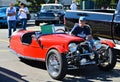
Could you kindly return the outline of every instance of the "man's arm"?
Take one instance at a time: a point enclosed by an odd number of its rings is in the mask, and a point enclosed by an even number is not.
[[[24,10],[22,9],[21,8],[19,13],[24,12],[25,14],[29,14],[29,11],[27,7],[25,7]]]
[[[7,16],[15,16],[16,14],[16,12],[12,13],[7,13]]]
[[[92,35],[92,30],[90,26],[88,25],[86,25],[86,29],[87,33],[86,31],[87,34],[85,35]]]
[[[26,14],[29,14],[29,11],[27,7],[26,8]]]
[[[86,40],[88,41],[93,39],[92,32],[92,30],[90,26],[88,25],[87,24],[87,29]]]
[[[78,25],[78,23],[75,23],[74,27],[72,29],[69,34],[72,35],[76,35],[76,29]]]

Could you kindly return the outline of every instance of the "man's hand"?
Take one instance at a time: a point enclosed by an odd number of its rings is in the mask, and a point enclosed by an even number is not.
[[[16,15],[15,11],[14,13],[8,13],[7,16],[15,16]]]
[[[86,38],[87,42],[88,41],[93,39],[93,36],[91,35],[87,35]]]

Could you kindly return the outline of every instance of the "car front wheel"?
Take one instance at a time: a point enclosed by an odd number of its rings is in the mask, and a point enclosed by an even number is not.
[[[53,49],[49,51],[46,58],[46,67],[49,74],[52,78],[57,80],[61,80],[65,77],[67,69],[67,65],[66,56],[64,54],[60,54],[57,50]]]
[[[112,48],[108,47],[107,49],[104,47],[102,47],[101,52],[102,52],[100,56],[100,60],[98,60],[103,62],[99,63],[98,67],[102,70],[105,71],[109,71],[113,69],[115,67],[117,59],[116,60],[116,55],[114,54],[114,50]]]

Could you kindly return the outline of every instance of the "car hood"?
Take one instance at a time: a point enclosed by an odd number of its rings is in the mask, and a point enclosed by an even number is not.
[[[39,12],[49,13],[47,12],[55,13],[59,13],[64,14],[64,11],[60,9],[56,10],[42,10]]]
[[[49,34],[51,35],[46,35],[39,38],[39,40],[40,40],[42,44],[47,45],[54,45],[67,44],[71,42],[79,42],[84,41],[84,39],[77,37],[66,34]]]
[[[0,17],[5,17],[7,15],[4,13],[0,13]]]

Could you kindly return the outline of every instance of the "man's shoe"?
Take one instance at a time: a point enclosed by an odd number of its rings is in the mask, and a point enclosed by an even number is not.
[[[10,48],[10,45],[8,45],[8,48]]]

